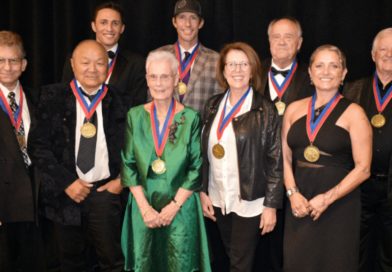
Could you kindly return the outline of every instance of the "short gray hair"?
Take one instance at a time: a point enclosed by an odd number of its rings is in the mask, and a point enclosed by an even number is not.
[[[270,36],[271,30],[274,24],[280,21],[285,20],[289,21],[295,25],[298,31],[299,36],[297,37],[302,37],[302,29],[300,24],[298,20],[293,17],[287,16],[285,17],[283,17],[275,19],[270,22],[268,26],[267,32],[268,36]]]
[[[178,69],[179,63],[177,59],[174,55],[173,53],[163,50],[158,49],[153,51],[148,54],[146,61],[146,72],[148,71],[148,67],[150,66],[152,62],[167,61],[169,62],[172,72],[173,76],[178,74]]]
[[[379,32],[378,32],[373,41],[372,48],[372,52],[373,54],[376,49],[377,44],[379,39],[386,35],[392,35],[392,28],[387,28],[385,29],[384,29]]]

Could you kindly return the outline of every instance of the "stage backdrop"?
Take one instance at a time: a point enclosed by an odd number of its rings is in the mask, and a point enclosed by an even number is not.
[[[269,57],[268,43],[266,31],[269,21],[277,17],[289,15],[297,18],[302,23],[304,42],[298,59],[307,63],[312,51],[321,44],[330,43],[338,46],[347,54],[349,74],[348,79],[354,79],[371,74],[374,69],[370,54],[372,39],[379,30],[392,26],[392,0],[386,0],[260,0],[201,0],[205,25],[200,34],[200,40],[208,47],[218,50],[226,43],[234,41],[243,41],[252,45],[263,59]],[[93,8],[103,1],[85,0],[1,0],[0,29],[16,31],[23,36],[29,64],[22,81],[25,85],[35,87],[56,82],[60,79],[65,57],[80,40],[93,37],[90,24]],[[175,42],[176,34],[170,22],[175,0],[124,0],[119,2],[124,7],[126,28],[121,41],[122,46],[145,55],[151,50],[162,45]]]

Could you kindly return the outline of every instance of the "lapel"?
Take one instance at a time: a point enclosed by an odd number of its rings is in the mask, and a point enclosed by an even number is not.
[[[73,147],[75,146],[75,140],[76,118],[76,99],[68,82],[66,90],[64,94],[64,116],[63,121],[65,132],[68,133],[68,138],[70,141],[70,146]]]
[[[188,84],[189,87],[187,92],[184,97],[185,102],[190,93],[194,91],[194,84],[200,80],[200,76],[204,69],[205,64],[208,62],[208,54],[205,53],[205,49],[203,45],[201,44],[200,43],[198,56],[196,58],[193,66]]]
[[[109,81],[110,84],[115,84],[120,81],[120,76],[124,70],[127,64],[127,61],[123,55],[120,48],[119,47],[118,51],[116,63]]]

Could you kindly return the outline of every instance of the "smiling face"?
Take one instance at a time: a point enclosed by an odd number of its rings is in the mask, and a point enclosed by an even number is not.
[[[93,30],[96,34],[96,41],[103,45],[107,50],[114,46],[119,41],[120,37],[124,30],[125,26],[122,21],[120,13],[117,11],[109,8],[105,8],[98,11],[95,20],[91,22],[91,26]]]
[[[10,46],[2,45],[0,48],[0,83],[6,87],[11,90],[15,88],[19,78],[25,70],[27,65],[27,61],[23,57],[22,53],[17,46]]]
[[[198,39],[198,31],[202,28],[204,24],[204,20],[200,18],[197,14],[190,12],[183,12],[173,17],[172,22],[177,31],[178,37],[179,43],[180,41],[181,46],[185,47],[185,49],[189,49],[197,43]]]
[[[336,92],[343,81],[348,70],[343,66],[342,60],[336,52],[328,49],[324,49],[319,51],[313,56],[313,60],[309,68],[309,74],[312,81],[317,91],[327,91]]]
[[[372,52],[372,58],[375,63],[377,72],[380,75],[389,75],[389,78],[392,74],[392,31],[388,32],[386,32],[378,38],[377,39],[374,44]]]
[[[174,90],[178,82],[178,75],[173,73],[172,66],[169,60],[163,60],[158,60],[150,62],[146,70],[146,76],[147,84],[149,88],[151,96],[155,101],[170,102],[173,96]]]
[[[283,19],[276,22],[272,25],[270,27],[268,35],[269,35],[270,50],[271,54],[273,60],[279,67],[284,68],[291,64],[300,48],[302,43],[302,39],[300,31],[295,23],[287,19]]]
[[[243,51],[239,50],[230,50],[227,54],[225,60],[225,66],[223,74],[228,84],[231,91],[240,92],[245,92],[249,88],[249,84],[251,79],[251,67],[249,63],[249,60],[247,56]]]
[[[75,78],[78,80],[84,90],[89,93],[95,91],[100,88],[106,79],[108,66],[108,57],[105,49],[98,43],[93,40],[81,42],[76,48],[72,56],[71,63]]]

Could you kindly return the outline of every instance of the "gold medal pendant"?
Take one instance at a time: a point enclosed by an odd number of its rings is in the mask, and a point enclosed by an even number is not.
[[[178,91],[180,95],[184,95],[187,91],[187,86],[184,82],[180,81],[178,84]]]
[[[158,174],[159,175],[160,175],[166,172],[166,168],[165,163],[162,159],[159,158],[153,161],[151,166],[154,173]]]
[[[371,118],[371,124],[376,128],[380,128],[384,126],[386,122],[386,118],[380,113],[379,113],[375,115]]]
[[[81,134],[84,138],[91,138],[95,136],[96,134],[96,129],[95,125],[89,122],[85,122],[87,123],[84,123],[80,130]]]
[[[286,106],[286,104],[280,100],[276,102],[275,105],[276,108],[278,112],[278,115],[281,116],[284,114]]]
[[[23,135],[17,135],[17,140],[20,147],[26,147],[26,145],[25,136]]]
[[[304,156],[306,160],[310,162],[314,162],[318,161],[320,156],[320,152],[318,148],[315,146],[311,144],[312,145],[307,146],[304,151]]]
[[[222,159],[224,157],[225,153],[224,147],[218,143],[214,145],[212,149],[212,152],[215,158],[220,159]]]

